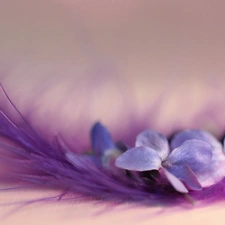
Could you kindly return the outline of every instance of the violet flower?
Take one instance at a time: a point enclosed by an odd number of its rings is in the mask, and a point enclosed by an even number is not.
[[[120,156],[123,152],[122,146],[114,143],[109,132],[108,132],[107,128],[102,125],[102,124],[98,122],[93,125],[93,126],[91,130],[91,143],[93,152],[92,152],[88,154],[78,154],[73,152],[69,152],[69,150],[66,154],[66,157],[71,163],[77,167],[82,168],[89,164],[97,166],[99,168],[109,169],[112,173],[118,173],[118,168],[115,167],[115,162],[116,158]]]
[[[186,193],[190,190],[200,190],[204,187],[207,187],[216,183],[223,179],[225,168],[225,157],[222,150],[222,145],[211,135],[205,131],[197,130],[188,130],[178,133],[172,140],[170,148],[167,139],[161,134],[152,130],[146,130],[139,134],[136,139],[135,147],[128,150],[116,159],[116,166],[123,169],[134,171],[146,171],[157,170],[166,176],[168,180],[177,191],[182,193]],[[170,149],[171,146],[172,152]]]

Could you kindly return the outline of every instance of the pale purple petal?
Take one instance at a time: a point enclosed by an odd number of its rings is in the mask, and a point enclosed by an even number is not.
[[[173,139],[171,145],[172,148],[175,148],[180,145],[186,140],[193,139],[201,140],[206,142],[212,146],[212,159],[207,168],[200,172],[195,174],[199,182],[201,183],[202,187],[207,187],[212,185],[220,181],[224,178],[225,164],[225,156],[223,152],[221,143],[212,135],[209,133],[205,131],[199,130],[187,130],[177,134]]]
[[[191,190],[201,190],[202,188],[202,187],[198,180],[196,176],[190,168],[189,166],[185,165],[180,165],[176,166],[173,166],[169,168],[166,168],[167,170],[178,178],[183,182],[184,182],[188,189]]]
[[[215,141],[212,148],[212,159],[209,165],[205,170],[200,173],[198,173],[196,174],[197,178],[203,187],[207,187],[212,185],[220,181],[224,178],[225,172],[225,157],[224,153],[222,149],[222,145],[217,141],[218,144],[217,145]]]
[[[221,144],[214,136],[207,132],[202,130],[185,130],[175,135],[171,142],[171,148],[173,149],[179,147],[183,142],[187,140],[194,139],[200,140],[206,142],[212,146],[212,148],[217,148],[215,149],[221,148]]]
[[[166,158],[169,154],[169,147],[167,139],[161,134],[153,130],[145,130],[137,136],[135,146],[137,147],[142,146],[146,146],[151,148],[157,151],[157,153],[163,162]]]
[[[160,168],[161,164],[161,160],[155,150],[148,147],[143,146],[141,147],[136,147],[128,150],[116,159],[116,161],[115,165],[120,168],[130,170],[138,171],[142,171],[157,170]]]
[[[168,180],[174,188],[177,191],[181,193],[188,193],[188,189],[185,186],[178,178],[168,171],[164,169],[163,170],[163,171]]]
[[[192,139],[194,140],[189,140],[185,141],[182,145],[172,151],[165,163],[170,167],[174,166],[185,165],[189,166],[194,173],[199,172],[203,170],[208,166],[211,161],[212,157],[212,150],[211,146],[207,143],[199,140],[196,140]]]
[[[220,151],[214,151],[213,154],[212,159],[208,167],[204,170],[199,173],[196,173],[196,177],[203,187],[207,187],[212,185],[215,184],[223,179],[225,175],[225,156],[222,150]]]

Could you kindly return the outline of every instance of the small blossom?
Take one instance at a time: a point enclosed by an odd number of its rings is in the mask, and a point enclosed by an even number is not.
[[[93,126],[90,133],[91,134],[92,154],[78,154],[70,152],[66,152],[66,158],[74,165],[79,168],[84,168],[86,164],[87,165],[94,165],[98,167],[98,168],[102,168],[110,170],[113,174],[118,174],[118,170],[119,170],[115,165],[115,160],[123,153],[122,149],[127,149],[125,145],[121,142],[117,144],[114,143],[109,132],[108,131],[101,123],[97,122]]]
[[[200,190],[204,187],[206,187],[216,183],[224,177],[225,165],[225,157],[222,151],[222,145],[211,135],[205,131],[197,130],[189,130],[178,133],[173,139],[171,143],[171,152],[167,139],[161,134],[152,130],[146,130],[138,135],[136,140],[135,147],[128,150],[116,159],[116,166],[123,169],[135,171],[142,171],[157,170],[164,174],[176,190],[183,193],[187,193],[190,190]]]
[[[95,123],[91,130],[91,136],[92,148],[94,153],[98,158],[99,161],[100,159],[100,164],[104,167],[102,168],[110,169],[112,172],[119,169],[115,167],[115,160],[122,154],[122,150],[114,143],[110,134],[106,128],[101,123],[97,122],[98,123]],[[122,142],[118,144],[122,145]]]

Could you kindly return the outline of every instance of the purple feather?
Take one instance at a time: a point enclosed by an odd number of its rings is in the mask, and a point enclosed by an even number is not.
[[[126,144],[119,142],[121,144],[114,144],[107,130],[99,123],[95,124],[91,132],[93,152],[89,153],[78,154],[75,150],[67,146],[67,145],[59,135],[50,143],[33,129],[27,121],[16,108],[3,90],[6,97],[21,118],[22,123],[18,126],[1,108],[0,115],[0,157],[1,167],[0,178],[2,182],[10,182],[11,185],[19,183],[26,185],[32,184],[32,187],[42,187],[59,188],[65,193],[79,194],[81,196],[108,201],[125,202],[139,202],[150,205],[157,205],[161,204],[170,205],[184,204],[188,203],[187,199],[180,193],[175,190],[165,177],[155,177],[153,171],[135,173],[124,170],[120,170],[119,175],[114,173],[103,165],[99,166],[98,160],[100,152],[103,156],[107,152],[107,156],[110,160],[122,153],[129,154],[129,149],[126,153]],[[204,188],[200,191],[190,191],[189,194],[195,201],[210,202],[225,200],[225,180],[222,180],[214,185]],[[176,185],[178,181],[175,177],[167,174],[171,180]],[[182,184],[178,187],[183,190]],[[102,138],[105,139],[100,143]]]

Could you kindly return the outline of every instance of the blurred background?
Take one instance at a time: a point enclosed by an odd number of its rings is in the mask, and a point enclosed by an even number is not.
[[[33,125],[47,135],[55,134],[60,131],[67,137],[75,137],[83,143],[88,143],[88,132],[94,121],[99,120],[110,128],[115,138],[122,138],[129,141],[138,132],[144,128],[150,127],[167,134],[183,128],[200,127],[211,131],[217,135],[223,133],[225,122],[224,112],[225,106],[224,98],[225,44],[225,2],[221,0],[214,1],[206,0],[196,1],[192,0],[184,1],[173,0],[169,1],[127,0],[120,1],[96,0],[44,0],[8,0],[0,2],[0,80],[12,100]]]

